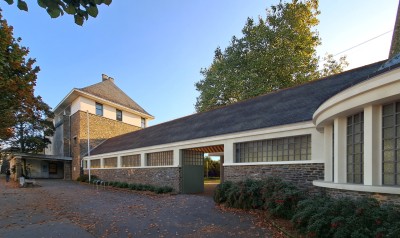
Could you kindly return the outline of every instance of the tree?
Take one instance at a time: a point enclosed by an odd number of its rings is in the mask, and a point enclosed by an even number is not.
[[[6,139],[12,135],[11,127],[15,125],[17,121],[15,115],[20,109],[23,100],[28,97],[33,97],[34,89],[37,77],[36,75],[40,69],[36,66],[34,67],[35,60],[30,58],[25,59],[29,52],[28,49],[19,45],[20,38],[15,39],[13,36],[13,28],[7,24],[7,20],[3,19],[0,10],[0,115],[0,139]]]
[[[233,37],[229,46],[223,52],[220,48],[216,48],[214,59],[210,67],[200,70],[203,78],[195,84],[196,88],[200,93],[195,106],[197,111],[206,111],[214,108],[250,98],[273,91],[301,84],[319,77],[318,66],[318,58],[316,54],[316,47],[321,44],[318,33],[314,28],[319,22],[317,18],[318,14],[318,0],[307,0],[301,1],[293,0],[289,3],[281,2],[267,10],[266,19],[259,18],[257,23],[249,17],[242,31],[243,37],[239,38]]]
[[[342,72],[349,64],[346,60],[346,56],[344,56],[340,57],[339,62],[334,59],[332,54],[326,54],[324,58],[323,68],[320,72],[320,77],[324,77]]]
[[[98,5],[104,4],[109,5],[111,4],[112,0],[51,0],[38,0],[38,5],[46,10],[49,15],[53,18],[56,18],[66,13],[74,16],[75,23],[79,25],[83,25],[84,20],[88,20],[89,16],[95,18],[98,14]],[[17,0],[17,7],[21,10],[28,11],[28,7],[27,3],[23,0]],[[14,0],[4,0],[10,5],[14,3]]]
[[[220,177],[220,161],[216,161],[212,160],[208,155],[204,160],[204,177]]]
[[[55,116],[48,105],[41,100],[43,99],[39,96],[35,97],[28,98],[22,102],[21,108],[16,114],[17,122],[13,128],[13,136],[9,140],[11,143],[12,147],[17,148],[21,152],[37,153],[42,151],[52,142],[47,138],[54,134],[54,128],[53,123],[51,119]]]
[[[9,146],[17,146],[23,152],[37,152],[50,142],[44,137],[52,135],[53,127],[51,121],[47,120],[53,116],[49,106],[43,102],[40,96],[34,96],[34,87],[36,84],[37,74],[40,70],[38,66],[34,66],[36,60],[26,57],[30,51],[28,49],[19,45],[21,38],[15,39],[13,36],[13,28],[7,24],[7,20],[3,19],[0,10],[0,115],[0,141],[7,141]]]

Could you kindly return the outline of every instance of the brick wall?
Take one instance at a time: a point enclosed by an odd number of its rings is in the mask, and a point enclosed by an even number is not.
[[[87,133],[88,135],[87,126],[87,112],[78,111],[70,117],[71,123],[71,157],[73,158],[72,165],[72,179],[74,180],[78,178],[81,172],[80,169],[80,164],[81,158],[87,154]],[[113,137],[141,129],[141,128],[118,121],[110,119],[89,113],[89,120],[90,148],[92,149],[107,139]]]
[[[136,183],[152,185],[157,186],[168,186],[172,187],[175,191],[180,192],[180,167],[164,167],[162,168],[136,168],[102,169],[91,169],[91,175],[96,175],[100,179],[106,181],[114,181],[132,183]],[[87,170],[85,170],[85,174],[89,174]]]
[[[225,181],[242,181],[248,178],[253,179],[262,179],[268,177],[278,177],[288,182],[292,182],[301,188],[308,190],[314,190],[317,188],[312,185],[313,180],[324,180],[324,163],[314,163],[312,164],[301,164],[269,165],[250,165],[226,166],[224,167]]]
[[[372,193],[366,192],[362,192],[346,190],[327,188],[320,188],[321,191],[331,196],[336,198],[343,197],[358,198],[369,197],[374,198],[381,202],[382,204],[386,204],[390,203],[398,205],[400,205],[400,195],[392,194]]]

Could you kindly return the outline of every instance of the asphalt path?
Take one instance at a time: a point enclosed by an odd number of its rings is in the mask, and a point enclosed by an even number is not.
[[[246,212],[238,211],[230,211],[216,206],[211,197],[203,195],[186,195],[182,194],[174,195],[157,195],[150,193],[137,192],[129,190],[109,188],[105,189],[82,183],[60,180],[37,180],[39,186],[24,188],[19,188],[17,184],[12,182],[6,184],[4,174],[0,178],[0,237],[138,237],[273,237],[272,232],[267,228],[260,225],[259,218]]]

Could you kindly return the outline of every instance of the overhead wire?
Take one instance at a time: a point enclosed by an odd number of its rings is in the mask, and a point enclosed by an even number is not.
[[[390,30],[388,31],[383,33],[379,35],[369,39],[363,42],[349,48],[338,53],[333,55],[334,57],[338,55],[348,51],[355,48],[360,46],[371,41],[380,37],[393,31],[394,30]]]

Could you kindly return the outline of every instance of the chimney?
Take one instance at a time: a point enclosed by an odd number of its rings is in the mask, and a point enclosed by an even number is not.
[[[392,39],[391,46],[389,53],[389,59],[390,59],[399,53],[400,53],[400,0],[399,3],[396,18],[393,33]]]
[[[111,80],[109,81],[114,82],[114,78],[110,77],[105,74],[102,74],[102,81]]]

